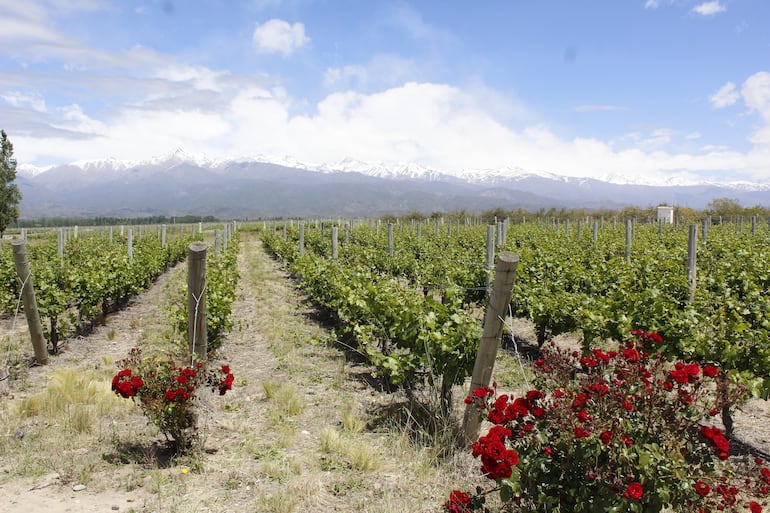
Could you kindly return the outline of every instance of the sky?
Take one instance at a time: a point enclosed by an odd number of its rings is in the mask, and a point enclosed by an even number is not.
[[[770,182],[770,0],[181,0],[0,0],[0,127],[7,132],[19,164],[42,166],[105,158],[139,160],[183,150],[213,158],[236,158],[263,155],[294,158],[309,163],[334,163],[343,159],[413,163],[448,172],[519,169],[577,177]]]

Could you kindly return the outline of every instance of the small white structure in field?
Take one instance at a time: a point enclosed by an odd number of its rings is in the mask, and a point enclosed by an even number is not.
[[[657,206],[657,220],[664,223],[673,224],[674,222],[674,207],[666,206]]]

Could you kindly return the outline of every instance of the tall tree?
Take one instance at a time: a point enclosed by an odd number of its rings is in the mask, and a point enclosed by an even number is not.
[[[21,199],[21,193],[17,185],[13,183],[16,177],[16,161],[13,157],[13,145],[8,139],[5,130],[0,130],[0,235],[1,239],[9,224],[18,220],[19,212],[18,206]]]

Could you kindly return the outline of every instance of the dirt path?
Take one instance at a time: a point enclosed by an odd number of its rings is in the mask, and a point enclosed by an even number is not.
[[[378,422],[400,408],[404,397],[379,393],[369,385],[369,369],[347,360],[342,352],[329,346],[329,333],[312,320],[286,276],[264,252],[258,239],[243,233],[238,264],[241,277],[233,314],[234,327],[212,358],[229,363],[236,377],[235,388],[224,397],[203,396],[201,416],[202,450],[165,462],[156,451],[160,439],[147,424],[137,408],[122,400],[88,435],[76,434],[64,440],[50,440],[60,457],[21,457],[39,450],[45,422],[41,417],[23,418],[20,424],[2,428],[6,446],[0,445],[0,496],[5,497],[2,511],[31,513],[131,511],[136,512],[205,512],[250,511],[285,513],[297,511],[357,511],[370,512],[435,511],[450,489],[469,477],[468,460],[460,457],[455,463],[438,468],[436,453],[411,442],[411,433]],[[70,342],[49,366],[30,369],[22,387],[14,387],[12,396],[4,400],[0,414],[6,417],[35,391],[41,389],[57,369],[72,368],[100,373],[105,388],[115,370],[114,362],[135,345],[157,343],[167,336],[168,325],[164,307],[181,282],[182,264],[85,339]],[[10,429],[24,431],[18,440]],[[78,484],[86,488],[73,491]]]

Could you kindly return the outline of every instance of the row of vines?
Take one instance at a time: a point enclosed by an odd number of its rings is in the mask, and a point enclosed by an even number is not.
[[[124,235],[107,237],[104,233],[86,234],[67,240],[62,251],[57,248],[56,234],[52,232],[37,237],[26,245],[38,309],[43,325],[44,335],[55,353],[58,341],[73,334],[86,333],[104,316],[124,306],[130,298],[149,287],[155,279],[172,266],[185,259],[191,242],[202,239],[202,234],[181,234],[166,241],[152,233],[129,241]],[[211,349],[216,348],[219,336],[231,328],[230,314],[238,278],[236,263],[238,248],[238,237],[233,235],[224,251],[212,252],[207,262],[207,293],[206,297],[208,336]],[[0,246],[0,314],[10,316],[16,315],[21,306],[19,301],[22,283],[17,275],[10,243]],[[170,313],[172,324],[181,337],[186,337],[187,321],[185,290],[180,287],[179,296]]]
[[[606,223],[593,234],[585,229],[580,237],[556,223],[510,224],[496,243],[496,251],[513,251],[520,258],[511,306],[511,315],[532,320],[539,344],[562,333],[576,333],[583,337],[584,347],[607,339],[628,340],[632,329],[655,331],[664,336],[662,350],[673,356],[718,364],[741,377],[755,395],[766,397],[770,394],[770,249],[770,231],[765,223],[749,234],[733,224],[709,225],[707,239],[698,241],[695,297],[691,302],[688,269],[688,226],[634,225],[629,254],[625,226]],[[438,231],[402,225],[389,228],[373,224],[340,227],[338,258],[333,259],[330,230],[303,226],[301,247],[299,228],[265,230],[265,244],[285,261],[311,296],[338,316],[344,329],[357,337],[362,351],[394,382],[412,383],[424,376],[459,382],[470,373],[477,345],[481,307],[492,274],[487,262],[487,229],[483,226],[460,226]]]

